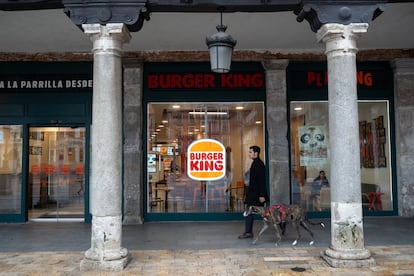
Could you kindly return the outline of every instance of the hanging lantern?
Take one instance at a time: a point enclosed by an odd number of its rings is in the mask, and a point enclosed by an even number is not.
[[[218,32],[214,34],[210,37],[206,38],[206,43],[209,49],[210,55],[211,71],[218,73],[226,73],[230,71],[231,62],[233,49],[237,42],[232,38],[229,34],[225,33],[227,26],[223,25],[222,23],[216,27]],[[221,20],[222,22],[222,13],[221,15]]]

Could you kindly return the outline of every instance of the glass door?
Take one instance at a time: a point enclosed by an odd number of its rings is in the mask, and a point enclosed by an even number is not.
[[[84,200],[85,178],[84,174],[85,154],[85,127],[29,127],[29,147],[28,152],[29,156],[28,177],[28,214],[29,220],[33,220],[52,219],[56,220],[63,219],[69,219],[84,220]]]

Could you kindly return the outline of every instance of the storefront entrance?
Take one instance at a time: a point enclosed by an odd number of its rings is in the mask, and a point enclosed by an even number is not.
[[[250,145],[257,145],[263,148],[264,142],[264,102],[250,102],[224,103],[210,102],[196,103],[152,103],[148,105],[149,117],[148,132],[149,136],[147,166],[148,177],[147,188],[148,192],[147,209],[149,213],[205,213],[242,212],[244,207],[245,182],[245,175],[249,170],[251,162],[247,154]],[[213,139],[222,143],[226,148],[226,173],[223,179],[212,181],[198,181],[188,177],[187,159],[189,158],[186,152],[189,145],[193,142],[203,138]]]
[[[38,220],[51,219],[55,220],[66,219],[79,219],[83,221],[84,215],[84,207],[85,179],[84,175],[85,159],[85,127],[29,127],[29,145],[28,156],[29,164],[28,181],[27,185],[28,189],[28,216],[29,220]]]
[[[145,211],[144,216],[145,221],[180,220],[219,220],[242,219],[241,213],[244,209],[245,179],[248,173],[251,163],[247,153],[250,146],[256,145],[262,148],[261,158],[266,162],[265,99],[265,82],[263,68],[260,63],[232,63],[232,72],[228,74],[212,74],[208,63],[149,63],[145,65],[144,78],[144,111],[146,115],[144,137],[146,144],[145,151],[147,162],[143,165],[147,172],[144,176]],[[187,162],[189,158],[187,151],[190,144],[201,139],[213,139],[225,147],[226,174],[222,179],[205,181],[195,180],[188,175],[189,170]]]
[[[326,65],[322,63],[297,63],[289,64],[288,73],[288,92],[290,124],[291,188],[291,198],[293,203],[303,205],[308,212],[310,217],[322,217],[329,216],[331,209],[330,191],[331,187],[329,140],[330,142],[328,95],[327,87],[328,83]],[[394,133],[393,88],[392,74],[388,63],[377,62],[367,63],[358,63],[357,72],[359,135],[360,150],[361,198],[364,216],[397,215]]]
[[[91,120],[92,94],[92,62],[5,62],[0,64],[0,222],[24,222],[30,220],[73,220],[90,221],[88,196],[89,186],[88,166],[89,162],[89,140]]]

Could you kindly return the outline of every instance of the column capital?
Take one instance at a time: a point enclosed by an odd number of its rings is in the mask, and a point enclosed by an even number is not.
[[[324,0],[301,0],[302,4],[298,10],[297,8],[294,12],[297,16],[297,21],[301,22],[306,19],[309,23],[312,31],[316,32],[324,25],[330,23],[334,23],[348,25],[352,23],[369,23],[381,14],[385,9],[386,0],[356,1],[352,1],[332,0],[328,1]]]
[[[119,54],[122,50],[122,44],[130,42],[131,36],[128,30],[123,23],[111,23],[106,25],[94,24],[83,24],[82,27],[85,33],[89,36],[91,40],[94,44],[93,49],[94,54],[99,51],[111,51]]]
[[[143,67],[144,59],[142,58],[127,58],[123,59],[123,67],[126,68],[141,68]]]
[[[414,58],[399,58],[391,61],[391,66],[395,74],[406,75],[413,75],[414,73]]]
[[[326,43],[326,48],[325,55],[355,55],[357,51],[356,41],[362,33],[366,33],[369,25],[366,23],[354,23],[347,25],[332,23],[323,25],[318,31],[317,34],[317,41]]]
[[[262,63],[263,66],[265,70],[269,71],[270,70],[285,70],[289,63],[289,60],[287,59],[270,59],[268,60],[264,60]]]
[[[80,27],[84,24],[100,24],[102,25],[114,23],[124,23],[131,32],[139,31],[142,28],[144,20],[149,20],[149,14],[145,7],[147,0],[133,0],[135,1],[127,0],[105,1],[81,0],[61,0],[64,7],[64,12],[72,21],[76,25]]]

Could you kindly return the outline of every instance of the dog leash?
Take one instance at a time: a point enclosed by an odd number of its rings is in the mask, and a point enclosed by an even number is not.
[[[267,208],[267,212],[261,217],[265,220],[267,220],[274,208],[279,210],[279,216],[280,222],[282,222],[284,217],[286,217],[288,216],[288,212],[286,208],[282,205],[272,205]]]

